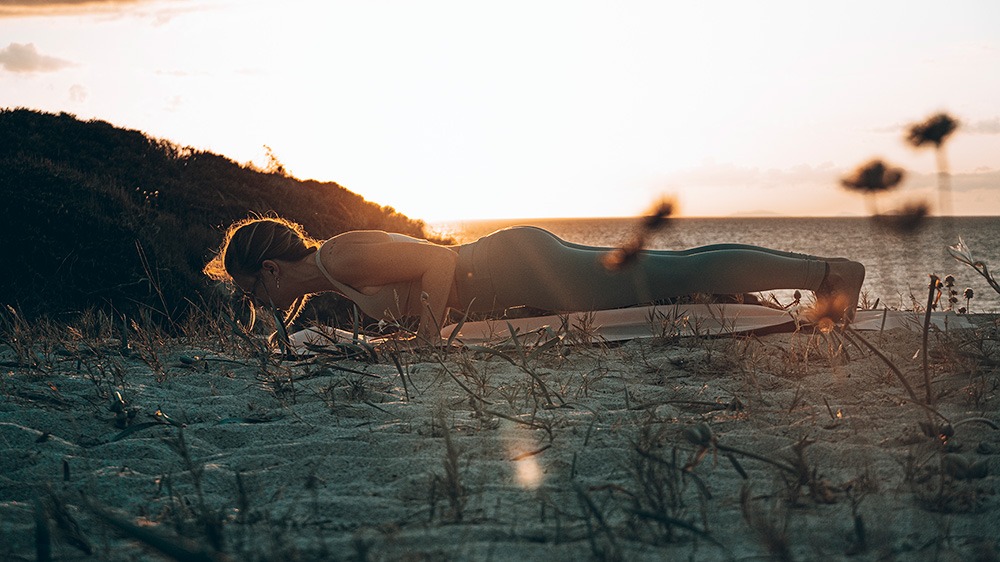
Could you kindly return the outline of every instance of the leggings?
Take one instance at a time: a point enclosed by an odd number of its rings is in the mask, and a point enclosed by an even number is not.
[[[484,312],[519,306],[527,306],[550,311],[567,312],[607,309],[654,303],[694,293],[733,294],[779,289],[818,289],[826,275],[827,265],[822,258],[742,244],[719,244],[678,251],[658,250],[641,250],[636,259],[615,272],[605,268],[601,260],[612,248],[592,247],[568,242],[543,229],[535,227],[513,227],[495,232],[472,243],[459,246],[456,285],[461,306],[471,312]]]

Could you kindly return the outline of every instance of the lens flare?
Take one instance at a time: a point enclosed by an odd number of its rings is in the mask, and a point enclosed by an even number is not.
[[[527,490],[535,490],[540,486],[543,480],[543,475],[540,465],[533,456],[514,461],[513,465],[515,472],[515,478],[518,484],[523,488]]]

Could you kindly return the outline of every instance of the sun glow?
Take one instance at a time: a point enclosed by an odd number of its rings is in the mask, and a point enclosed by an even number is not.
[[[835,177],[877,153],[919,174],[933,174],[934,161],[900,143],[901,125],[949,108],[967,125],[956,134],[950,156],[954,172],[979,173],[975,195],[956,178],[956,192],[977,200],[966,206],[979,213],[1000,213],[999,182],[984,181],[1000,174],[1000,128],[994,100],[1000,95],[1000,74],[985,72],[1000,65],[1000,42],[989,23],[1000,18],[1000,4],[982,1],[961,10],[918,10],[902,0],[822,11],[796,2],[734,3],[709,8],[695,3],[638,2],[625,7],[601,3],[513,1],[502,6],[446,0],[302,3],[140,0],[115,4],[114,15],[77,8],[72,15],[0,18],[0,30],[12,43],[0,46],[0,106],[22,106],[98,118],[246,162],[259,158],[267,144],[296,177],[336,182],[376,202],[428,221],[481,218],[635,216],[663,194],[676,194],[684,216],[711,216],[763,210],[779,214],[858,214],[856,200],[839,196]]]

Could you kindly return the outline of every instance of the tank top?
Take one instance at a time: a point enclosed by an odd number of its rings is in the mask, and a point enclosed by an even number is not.
[[[322,243],[315,253],[316,263],[319,269],[335,289],[357,305],[364,313],[373,318],[391,320],[420,313],[409,310],[411,299],[416,305],[419,301],[420,281],[399,282],[382,286],[374,294],[365,294],[335,279],[327,270],[321,260],[321,250],[330,239]],[[397,233],[387,233],[394,242],[429,243],[424,240]]]

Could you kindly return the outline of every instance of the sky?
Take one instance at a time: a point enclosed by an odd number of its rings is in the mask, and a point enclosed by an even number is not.
[[[945,148],[952,175],[951,206],[955,214],[1000,215],[1000,2],[994,0],[762,1],[421,0],[270,0],[0,0],[0,107],[23,107],[98,120],[263,166],[267,146],[293,176],[336,182],[370,200],[428,222],[488,218],[636,216],[664,197],[674,198],[681,216],[769,214],[808,216],[862,215],[868,210],[864,199],[839,187],[839,178],[874,157],[908,170],[901,188],[882,208],[922,199],[937,207],[935,153],[911,148],[903,141],[907,126],[944,110],[962,123]]]

